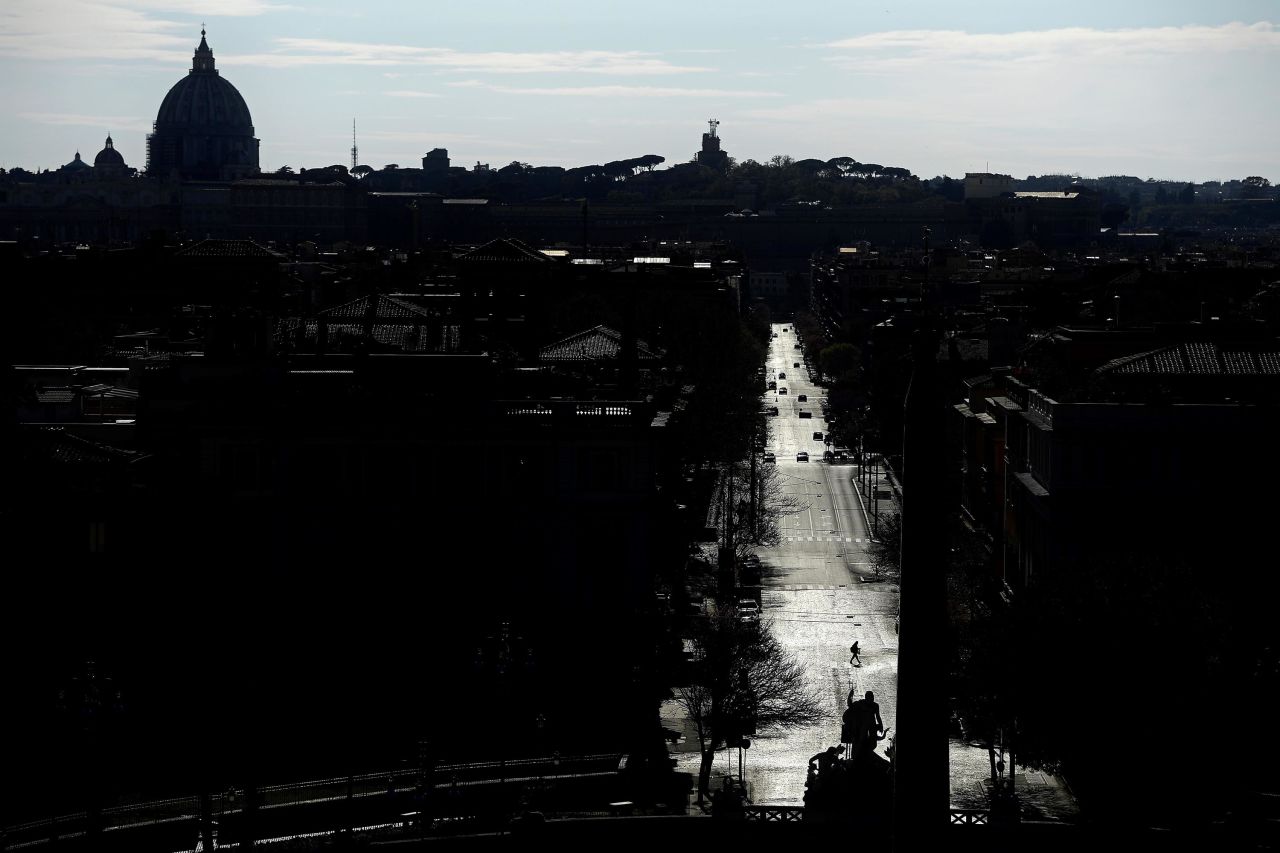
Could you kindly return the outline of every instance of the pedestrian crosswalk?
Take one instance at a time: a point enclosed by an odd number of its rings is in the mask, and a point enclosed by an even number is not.
[[[800,536],[790,537],[792,536],[784,537],[784,541],[789,542],[826,542],[847,543],[870,544],[875,540],[861,538],[857,538],[833,536],[812,536],[806,537]]]
[[[827,584],[781,584],[771,585],[767,588],[770,590],[793,591],[802,590],[829,590],[846,589],[850,587],[846,584],[835,585]]]

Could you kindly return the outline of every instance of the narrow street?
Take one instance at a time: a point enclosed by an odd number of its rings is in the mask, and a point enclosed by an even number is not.
[[[753,737],[751,748],[743,751],[743,773],[752,802],[793,805],[802,804],[808,759],[839,741],[840,721],[849,692],[873,691],[886,727],[894,728],[896,715],[897,643],[894,620],[898,604],[897,585],[877,582],[867,560],[868,529],[854,485],[856,465],[823,463],[823,456],[826,425],[819,402],[824,390],[811,381],[792,325],[776,322],[766,365],[766,379],[777,382],[777,390],[763,396],[763,406],[777,406],[780,414],[770,418],[766,449],[776,454],[776,465],[786,494],[798,499],[799,511],[782,520],[782,540],[776,547],[758,549],[763,566],[762,617],[772,625],[778,640],[804,663],[830,717],[822,724],[786,735]],[[713,773],[713,789],[723,775],[738,775],[738,749],[720,751]],[[677,757],[679,770],[696,774],[699,761],[696,743],[686,742]],[[850,665],[849,645],[860,642],[862,667]],[[810,461],[796,461],[800,452],[807,453]]]
[[[808,759],[839,741],[840,718],[851,690],[858,696],[872,690],[891,738],[896,734],[899,590],[895,578],[878,578],[870,564],[868,518],[874,491],[880,490],[879,512],[896,512],[890,483],[880,465],[873,465],[866,495],[858,493],[859,465],[822,462],[827,427],[820,401],[825,390],[812,382],[791,324],[775,323],[764,376],[778,386],[762,396],[764,407],[778,406],[778,415],[770,418],[766,450],[776,455],[776,466],[786,494],[796,499],[799,510],[781,521],[781,542],[775,547],[756,550],[763,564],[762,617],[771,625],[780,642],[803,662],[831,718],[822,724],[786,735],[754,737],[750,749],[741,751],[743,774],[751,801],[758,804],[801,805]],[[986,748],[953,738],[950,744],[951,807],[983,810],[988,804],[989,766]],[[1018,791],[1027,813],[1043,820],[1075,820],[1080,808],[1061,778],[1019,767],[1016,771]],[[738,776],[739,749],[725,749],[718,754],[712,777],[713,791],[726,775]],[[696,739],[691,733],[676,749],[679,770],[697,775],[699,761]],[[849,645],[859,641],[862,666],[851,666]],[[666,725],[681,727],[668,704]],[[809,461],[797,461],[799,453],[807,453]]]

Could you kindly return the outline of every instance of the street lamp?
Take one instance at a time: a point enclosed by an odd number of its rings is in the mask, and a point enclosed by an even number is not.
[[[111,677],[98,674],[94,660],[86,661],[83,673],[72,678],[69,686],[59,691],[59,705],[78,732],[85,764],[83,778],[85,784],[86,810],[88,817],[87,834],[92,838],[102,832],[101,810],[102,754],[104,730],[122,710],[121,694]]]
[[[499,707],[505,712],[510,707],[511,683],[514,678],[523,679],[534,672],[534,654],[521,635],[511,633],[511,623],[503,620],[497,633],[487,637],[485,643],[476,650],[475,667],[480,677],[490,677],[498,682]],[[501,781],[505,784],[505,749],[500,753]],[[544,724],[546,720],[539,715]]]

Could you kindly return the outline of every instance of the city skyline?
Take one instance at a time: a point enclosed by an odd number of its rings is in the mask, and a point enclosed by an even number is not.
[[[568,167],[654,153],[672,164],[690,159],[709,118],[719,118],[726,151],[739,160],[843,156],[904,167],[922,177],[987,170],[1019,176],[1062,172],[1204,182],[1257,175],[1280,180],[1280,157],[1269,144],[1280,123],[1264,106],[1267,83],[1280,73],[1280,24],[1270,22],[1265,2],[1171,3],[1144,9],[1083,2],[1070,10],[1025,9],[1012,3],[804,4],[779,17],[775,8],[747,2],[728,11],[649,3],[637,24],[622,10],[572,2],[545,4],[537,16],[510,2],[427,11],[391,3],[357,9],[327,2],[290,4],[245,0],[218,4],[217,15],[185,0],[19,2],[0,13],[0,70],[11,83],[0,95],[3,135],[0,166],[45,169],[97,151],[109,132],[129,166],[145,168],[145,139],[162,96],[188,70],[203,22],[222,74],[240,90],[251,109],[265,171],[349,163],[350,119],[356,118],[362,164],[413,166],[430,148],[447,147],[455,164],[524,162]]]

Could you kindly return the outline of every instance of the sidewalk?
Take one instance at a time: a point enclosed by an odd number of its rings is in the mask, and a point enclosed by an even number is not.
[[[1021,815],[1024,820],[1071,823],[1079,819],[1079,807],[1066,785],[1059,777],[1017,766],[1014,777],[1015,789],[1019,800]],[[949,746],[951,793],[951,808],[956,809],[985,809],[989,807],[991,790],[989,757],[985,748],[952,739]]]

